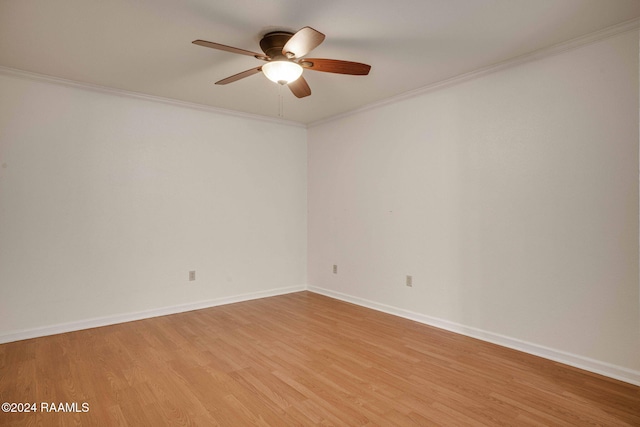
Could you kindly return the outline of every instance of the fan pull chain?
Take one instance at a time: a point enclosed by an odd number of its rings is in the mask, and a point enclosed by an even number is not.
[[[278,117],[280,118],[284,118],[284,111],[282,88],[285,85],[277,85],[279,86],[278,91]]]

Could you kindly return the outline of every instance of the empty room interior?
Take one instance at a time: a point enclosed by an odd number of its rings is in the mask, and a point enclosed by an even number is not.
[[[302,425],[377,426],[485,425],[534,426],[640,426],[639,129],[640,0],[570,0],[338,1],[2,0],[0,8],[0,425],[93,426],[275,426]]]

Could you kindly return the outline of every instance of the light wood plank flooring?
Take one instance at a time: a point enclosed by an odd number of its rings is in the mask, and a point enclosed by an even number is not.
[[[565,426],[601,425],[606,426],[640,425],[640,388],[547,360],[307,292],[302,292],[151,319],[0,345],[0,402],[87,402],[90,409],[85,413],[0,413],[0,425],[162,426],[166,425],[229,426],[257,426],[318,425],[363,426],[456,425]]]

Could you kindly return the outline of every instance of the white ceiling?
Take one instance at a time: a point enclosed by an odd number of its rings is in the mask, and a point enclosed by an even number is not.
[[[373,103],[453,77],[591,33],[640,16],[640,0],[271,0],[0,0],[0,66],[76,81],[277,118],[279,93],[283,96],[284,119],[304,123],[310,123]],[[311,96],[300,100],[259,74],[225,86],[213,85],[215,81],[263,63],[256,59],[193,45],[190,41],[202,39],[260,52],[258,42],[264,33],[279,29],[294,31],[308,25],[326,34],[326,40],[309,56],[365,62],[373,66],[369,76],[363,77],[304,71],[312,92]]]

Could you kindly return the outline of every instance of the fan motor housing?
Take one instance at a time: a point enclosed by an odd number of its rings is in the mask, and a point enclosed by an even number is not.
[[[259,44],[265,55],[273,59],[279,58],[284,56],[282,50],[286,43],[293,35],[293,33],[284,31],[274,31],[264,35]]]

